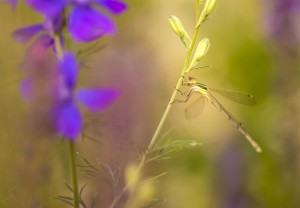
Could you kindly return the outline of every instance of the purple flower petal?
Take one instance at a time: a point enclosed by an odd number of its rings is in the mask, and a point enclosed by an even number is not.
[[[59,68],[61,71],[63,75],[64,80],[66,85],[69,89],[73,89],[75,87],[78,71],[78,66],[75,55],[72,53],[65,53],[60,63]]]
[[[67,3],[67,1],[65,0],[26,0],[27,4],[34,8],[37,11],[41,13],[46,16],[51,16],[56,15],[63,10]]]
[[[106,9],[112,13],[116,15],[118,15],[124,12],[127,8],[127,4],[126,4],[123,2],[119,0],[97,0],[97,4],[98,4]]]
[[[120,94],[118,90],[112,89],[81,89],[77,91],[76,96],[77,100],[85,106],[90,110],[94,112],[98,111],[102,111],[106,109],[108,107],[118,98]]]
[[[77,107],[72,102],[68,102],[59,107],[58,111],[57,112],[57,116],[56,125],[57,131],[68,139],[72,140],[76,140],[80,134],[82,126],[82,120],[81,115]]]
[[[28,42],[30,40],[38,33],[42,31],[44,28],[42,24],[35,24],[37,25],[32,25],[27,27],[21,28],[15,31],[12,36],[13,36],[14,40],[15,40],[22,43]]]
[[[68,24],[69,31],[73,40],[79,42],[89,42],[94,40],[106,34],[109,35],[114,35],[116,32],[116,28],[114,22],[109,18],[103,14],[96,10],[88,6],[76,6],[72,11],[69,17],[69,26]]]

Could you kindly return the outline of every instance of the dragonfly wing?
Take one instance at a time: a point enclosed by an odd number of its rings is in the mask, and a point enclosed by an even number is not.
[[[236,127],[240,126],[241,124],[224,106],[210,93],[208,93],[209,98],[210,96],[211,102],[212,104],[224,114],[227,119],[233,122]]]
[[[255,105],[255,100],[251,94],[238,93],[234,92],[229,92],[216,89],[211,88],[207,89],[211,92],[215,92],[220,95],[228,99],[241,104],[248,105]]]
[[[190,104],[185,110],[185,117],[190,120],[190,119],[194,119],[195,118],[202,112],[205,102],[205,100],[203,96],[201,94],[197,99]]]
[[[242,123],[241,123],[232,116],[219,102],[214,96],[209,93],[209,95],[212,100],[212,102],[211,103],[223,113],[228,119],[229,120],[233,123],[237,130],[244,136],[257,152],[261,152],[262,151],[260,147],[246,131],[242,126]]]

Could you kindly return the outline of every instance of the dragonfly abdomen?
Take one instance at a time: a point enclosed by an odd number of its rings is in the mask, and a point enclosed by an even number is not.
[[[262,152],[262,151],[260,147],[254,140],[246,131],[242,126],[241,127],[240,125],[238,129],[239,131],[247,140],[257,152]]]

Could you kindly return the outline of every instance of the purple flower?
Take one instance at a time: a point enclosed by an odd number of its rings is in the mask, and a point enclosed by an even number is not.
[[[23,43],[30,41],[33,37],[40,33],[44,33],[50,38],[62,28],[63,23],[62,16],[60,15],[56,15],[58,16],[46,17],[44,22],[42,23],[37,24],[28,26],[18,29],[15,31],[14,31],[12,37],[13,35],[14,40]]]
[[[28,102],[35,111],[41,112],[44,117],[36,120],[43,121],[45,125],[50,123],[52,124],[50,128],[54,128],[56,132],[71,140],[75,140],[79,137],[82,127],[82,119],[81,114],[77,106],[79,103],[92,112],[98,112],[107,109],[119,96],[119,91],[114,89],[106,88],[102,89],[98,88],[82,88],[78,90],[75,90],[78,71],[78,66],[75,55],[72,53],[66,53],[58,64],[53,53],[45,47],[50,41],[47,36],[40,36],[27,51],[26,56],[25,63],[22,65],[26,73],[25,78],[21,81],[20,88],[22,97]],[[41,102],[46,102],[47,106],[41,105]]]
[[[82,125],[82,120],[80,112],[77,106],[77,102],[81,104],[93,112],[102,111],[108,107],[117,99],[119,95],[119,91],[112,89],[86,88],[80,89],[76,91],[75,90],[77,75],[78,71],[78,67],[76,59],[73,53],[68,53],[64,55],[64,56],[59,65],[60,74],[60,78],[58,80],[57,88],[56,92],[57,104],[54,109],[55,116],[55,120],[57,131],[65,137],[71,140],[77,139],[81,131]]]
[[[73,0],[74,7],[70,14],[68,28],[70,33],[73,40],[77,42],[89,42],[94,40],[106,34],[111,36],[116,33],[116,27],[113,21],[108,17],[102,13],[91,6],[91,5],[95,3],[99,6],[103,8],[116,15],[123,13],[127,9],[127,5],[120,0]]]
[[[107,10],[113,14],[118,15],[124,12],[127,8],[126,4],[120,0],[58,0],[27,0],[26,2],[33,8],[37,11],[49,18],[55,17],[60,15],[68,5],[72,5],[73,7],[66,22],[68,23],[68,29],[71,36],[74,41],[79,42],[89,42],[99,38],[106,34],[111,36],[116,33],[116,27],[114,23],[111,19],[91,5],[96,5],[101,7]]]

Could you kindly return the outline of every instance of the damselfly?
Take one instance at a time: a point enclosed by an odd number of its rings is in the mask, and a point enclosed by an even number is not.
[[[196,78],[189,77],[187,81],[186,81],[181,84],[190,87],[186,93],[182,93],[179,89],[178,91],[187,98],[185,100],[181,101],[176,100],[175,102],[188,102],[194,93],[200,94],[199,98],[194,101],[194,102],[190,104],[186,110],[187,117],[194,117],[197,113],[193,111],[195,105],[198,105],[198,107],[202,107],[204,104],[204,100],[208,101],[223,113],[227,118],[227,119],[231,121],[240,133],[244,136],[257,152],[262,152],[260,147],[245,130],[240,122],[233,117],[217,99],[213,96],[212,92],[215,92],[229,99],[242,104],[253,105],[256,103],[252,95],[232,92],[228,92],[211,88],[209,88],[205,85],[201,83],[197,82]]]

